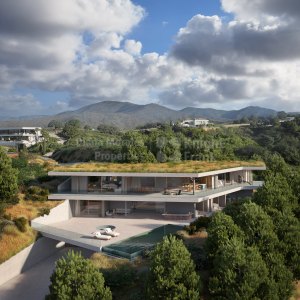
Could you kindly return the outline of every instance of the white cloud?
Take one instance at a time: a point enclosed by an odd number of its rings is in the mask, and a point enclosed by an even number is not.
[[[32,95],[30,94],[25,95],[11,94],[0,94],[0,108],[1,106],[0,116],[11,117],[15,117],[21,115],[32,115],[40,112],[42,109],[40,102]]]
[[[32,96],[18,96],[14,90],[18,88],[39,89],[49,91],[67,91],[70,95],[70,103],[62,100],[51,105],[51,111],[64,110],[104,100],[116,100],[143,103],[157,99],[161,103],[176,107],[193,106],[220,106],[227,107],[248,105],[252,103],[275,107],[279,109],[300,109],[300,86],[298,77],[300,64],[300,46],[299,23],[296,16],[299,11],[299,1],[287,0],[283,6],[281,0],[260,0],[250,1],[222,0],[223,10],[233,13],[233,20],[227,24],[220,16],[210,16],[196,15],[178,33],[170,53],[162,55],[155,53],[142,53],[142,42],[127,38],[129,33],[139,24],[146,14],[144,10],[129,0],[1,0],[0,5],[0,88],[9,96],[0,99],[1,109],[4,114],[18,113],[25,114],[20,108],[31,104],[32,108],[29,113],[42,111],[40,103]],[[10,99],[14,99],[20,105],[10,107]]]

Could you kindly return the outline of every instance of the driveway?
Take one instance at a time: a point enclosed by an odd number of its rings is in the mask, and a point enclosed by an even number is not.
[[[56,253],[45,260],[34,266],[32,268],[25,272],[12,279],[6,283],[0,286],[0,300],[14,300],[18,299],[27,300],[42,300],[49,291],[48,287],[50,284],[50,277],[55,267],[55,262],[64,255],[71,249],[75,251],[80,251],[84,257],[89,257],[93,252],[88,250],[79,248],[70,247],[63,248]]]

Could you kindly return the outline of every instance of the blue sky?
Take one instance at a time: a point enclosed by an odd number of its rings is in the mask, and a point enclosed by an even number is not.
[[[133,31],[128,37],[141,41],[143,45],[143,52],[157,52],[161,54],[168,51],[174,42],[174,38],[180,28],[185,26],[186,24],[194,15],[199,14],[210,16],[214,15],[225,16],[229,16],[221,8],[220,1],[216,0],[136,0],[133,2],[145,8],[147,14],[145,18]]]
[[[300,9],[299,0],[290,0],[283,4],[281,0],[134,0],[13,0],[1,0],[0,8],[0,117],[42,114],[53,114],[102,101],[129,101],[137,104],[158,103],[169,107],[181,109],[188,106],[230,109],[238,109],[251,105],[267,107],[279,110],[300,111],[300,37]]]

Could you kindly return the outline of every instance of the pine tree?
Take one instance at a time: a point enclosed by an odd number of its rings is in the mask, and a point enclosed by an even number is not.
[[[169,300],[173,299],[182,300],[198,300],[201,287],[200,279],[199,275],[195,272],[195,266],[192,260],[189,252],[181,240],[176,239],[174,236],[168,236],[160,243],[156,247],[151,256],[150,274],[149,274],[147,290],[148,299],[156,299]]]
[[[71,299],[82,300],[112,300],[112,295],[110,289],[105,286],[104,277],[92,264],[89,260],[83,258],[80,253],[76,253],[70,250],[65,258],[63,257],[56,262],[56,268],[50,279],[52,284],[49,286],[50,294],[46,296],[46,299],[65,300]]]

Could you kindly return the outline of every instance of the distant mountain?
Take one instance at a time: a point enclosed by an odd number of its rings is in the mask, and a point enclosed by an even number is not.
[[[129,102],[105,101],[82,107],[77,110],[63,112],[55,115],[45,116],[38,116],[22,117],[6,120],[0,120],[0,127],[11,126],[39,126],[46,127],[51,120],[59,120],[64,122],[73,119],[78,119],[83,123],[96,128],[100,124],[114,125],[123,128],[132,128],[149,123],[175,121],[187,118],[206,118],[212,121],[217,122],[231,121],[251,116],[264,117],[274,116],[278,113],[274,110],[255,106],[251,106],[238,110],[227,111],[208,108],[200,108],[188,107],[177,111],[154,103],[143,105],[134,104]]]

